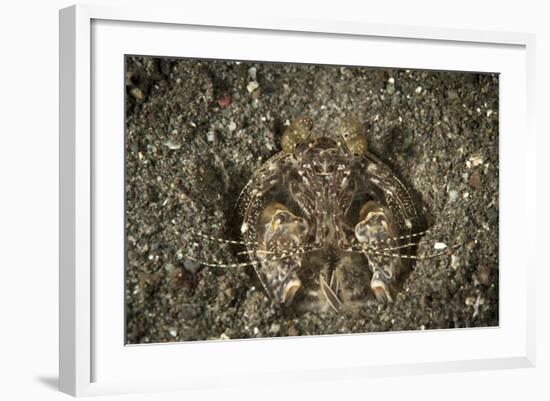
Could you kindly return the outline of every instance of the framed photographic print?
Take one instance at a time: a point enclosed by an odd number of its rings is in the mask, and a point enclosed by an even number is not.
[[[514,234],[531,230],[534,223],[534,134],[531,128],[534,38],[530,35],[283,19],[242,20],[235,16],[195,15],[77,5],[60,12],[60,180],[61,184],[60,341],[60,390],[77,395],[243,385],[247,376],[260,383],[320,379],[530,366],[534,363],[534,288],[528,238]]]

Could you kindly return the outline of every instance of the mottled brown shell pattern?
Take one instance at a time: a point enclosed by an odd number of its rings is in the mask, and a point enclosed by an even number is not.
[[[337,132],[338,139],[312,135],[313,122],[303,116],[290,125],[282,136],[282,150],[264,163],[255,173],[241,194],[240,207],[244,217],[241,231],[250,258],[264,289],[275,303],[289,305],[301,295],[301,301],[319,299],[318,303],[338,311],[365,292],[354,288],[366,284],[348,279],[355,270],[361,275],[370,271],[370,288],[380,301],[391,302],[395,284],[401,274],[415,257],[414,250],[422,229],[419,216],[408,190],[390,168],[367,150],[367,141],[356,119],[344,119]]]

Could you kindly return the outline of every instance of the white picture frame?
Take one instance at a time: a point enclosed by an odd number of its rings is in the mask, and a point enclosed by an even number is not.
[[[514,237],[514,227],[535,233],[535,205],[534,58],[535,38],[532,34],[443,29],[390,25],[373,25],[366,22],[303,20],[270,17],[240,18],[236,15],[192,14],[177,10],[79,5],[60,10],[60,390],[76,396],[101,394],[210,388],[224,386],[243,386],[252,379],[260,385],[277,379],[277,383],[408,374],[527,367],[535,365],[535,260],[528,239]],[[95,244],[103,238],[116,239],[120,231],[105,229],[109,221],[121,221],[121,192],[115,195],[96,178],[110,170],[114,181],[122,177],[120,146],[124,130],[120,114],[107,116],[102,109],[123,111],[120,102],[124,85],[103,72],[105,67],[119,68],[122,54],[142,54],[239,59],[253,57],[238,43],[216,47],[211,34],[235,34],[245,42],[260,33],[264,41],[273,41],[274,46],[263,46],[274,55],[254,53],[256,60],[301,61],[334,61],[362,65],[362,59],[346,59],[345,41],[384,40],[388,46],[410,45],[427,55],[417,67],[447,69],[493,71],[503,74],[501,112],[501,206],[500,259],[502,264],[522,267],[512,278],[506,268],[501,271],[500,324],[498,328],[337,336],[138,346],[125,346],[120,311],[123,306],[120,284],[123,268],[112,277],[94,270],[103,261],[121,262],[122,255],[115,250],[97,253]],[[338,37],[343,45],[342,54],[322,55],[319,47],[312,46],[306,55],[297,45],[275,45],[283,40],[313,40],[328,44],[332,37]],[[406,54],[386,51],[373,58],[370,65],[400,67]],[[195,48],[177,48],[176,35],[189,35],[188,28],[209,52],[200,55]],[[121,131],[112,142],[95,140],[93,132],[99,127]],[[284,352],[292,352],[297,361],[290,369],[285,366]],[[396,350],[395,355],[377,354],[375,350],[390,345]],[[104,212],[104,202],[112,198],[118,209]],[[440,60],[430,61],[430,46],[437,46]],[[448,54],[461,52],[465,54],[462,64]],[[513,191],[511,183],[523,182],[523,191]],[[527,250],[519,260],[515,249]],[[430,349],[421,355],[413,350]],[[484,61],[489,50],[492,58]],[[322,346],[324,358],[318,356]],[[516,96],[509,96],[513,87]]]

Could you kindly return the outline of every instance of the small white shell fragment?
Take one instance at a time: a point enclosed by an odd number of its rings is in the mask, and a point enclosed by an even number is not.
[[[215,135],[213,131],[209,131],[208,133],[207,131],[207,141],[210,142],[214,142],[215,140]]]
[[[476,167],[484,162],[483,157],[480,155],[474,155],[469,158],[469,162],[471,162],[472,166],[475,167]]]
[[[228,128],[229,132],[233,132],[236,128],[236,123],[234,121],[230,121],[229,125],[228,123]]]
[[[454,201],[459,198],[457,197],[459,196],[458,191],[454,190],[450,190],[448,193],[450,201]]]
[[[487,111],[487,117],[490,117],[492,115],[493,111],[490,109],[488,110]]]
[[[248,69],[248,76],[254,81],[256,81],[256,75],[257,69],[254,67],[252,67]]]
[[[247,232],[248,230],[248,225],[249,224],[245,223],[241,226],[241,233],[243,233],[243,234]]]
[[[167,141],[163,143],[166,146],[170,149],[173,150],[177,150],[181,148],[181,144],[177,142],[170,139],[170,140]]]
[[[177,330],[175,329],[171,329],[170,328],[169,333],[172,337],[176,337],[177,335]]]
[[[440,242],[436,242],[434,245],[434,249],[437,250],[442,250],[447,248],[447,245],[444,243]]]
[[[453,254],[451,257],[451,267],[453,270],[457,270],[459,266],[459,257]]]
[[[422,92],[422,87],[420,86],[418,86],[415,90],[416,93],[419,94]]]
[[[474,304],[474,312],[472,318],[476,318],[478,316],[479,312],[479,306],[482,304],[481,300],[481,296],[482,295],[478,294],[476,300]]]
[[[252,81],[248,83],[247,88],[248,92],[251,93],[255,91],[259,86],[258,82],[256,81]]]
[[[395,82],[394,78],[392,77],[391,76],[388,80],[389,85],[390,84],[394,84]]]

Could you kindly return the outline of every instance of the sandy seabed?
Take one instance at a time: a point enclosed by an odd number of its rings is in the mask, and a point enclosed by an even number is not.
[[[489,74],[329,66],[138,57],[127,57],[126,64],[126,325],[127,343],[147,343],[242,338],[497,326],[499,322],[498,218],[499,214],[498,179],[498,74]],[[420,261],[405,279],[393,303],[385,306],[369,295],[362,306],[353,312],[311,311],[275,307],[261,287],[252,267],[232,269],[200,267],[184,258],[190,243],[198,240],[190,231],[199,231],[218,237],[238,240],[239,222],[234,209],[238,194],[260,164],[279,151],[281,135],[288,123],[304,113],[313,119],[316,136],[333,136],[337,123],[346,115],[356,116],[363,124],[370,150],[391,167],[418,199],[418,208],[431,227],[418,245],[418,256],[434,253],[434,243],[463,244],[452,256]],[[234,248],[213,241],[199,240],[205,256],[227,263],[242,261]]]

